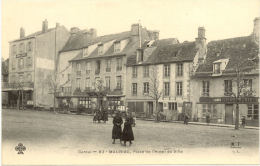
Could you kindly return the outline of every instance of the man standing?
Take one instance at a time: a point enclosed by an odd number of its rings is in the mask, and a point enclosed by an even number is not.
[[[120,139],[120,144],[121,142],[122,130],[121,126],[123,122],[122,118],[119,113],[120,112],[116,112],[116,116],[113,118],[113,122],[114,126],[113,127],[112,134],[113,144],[115,144],[115,139]]]

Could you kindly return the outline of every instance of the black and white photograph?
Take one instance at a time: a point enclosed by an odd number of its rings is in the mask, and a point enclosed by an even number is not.
[[[260,7],[260,0],[111,0],[1,0],[1,7],[1,130],[1,165],[110,165],[171,164],[260,164],[259,151],[259,79]]]

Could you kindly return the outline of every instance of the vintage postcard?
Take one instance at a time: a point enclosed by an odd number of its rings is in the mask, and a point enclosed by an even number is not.
[[[2,0],[1,75],[1,108],[2,138],[1,143],[2,165],[72,165],[179,164],[259,164],[259,70],[260,0],[254,0],[130,0]]]

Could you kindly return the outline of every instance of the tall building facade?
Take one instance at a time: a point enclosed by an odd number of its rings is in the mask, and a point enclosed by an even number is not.
[[[125,94],[127,78],[126,67],[126,58],[136,53],[137,48],[146,40],[150,40],[158,37],[158,32],[150,31],[145,28],[142,28],[140,24],[133,24],[130,31],[114,34],[102,36],[93,35],[93,30],[89,31],[84,30],[82,31],[78,29],[70,38],[65,46],[59,55],[60,63],[58,68],[60,81],[60,92],[57,97],[60,104],[70,103],[70,107],[78,107],[79,105],[87,109],[98,109],[104,100],[110,110],[115,109],[124,109],[125,103]]]
[[[2,91],[8,92],[9,105],[14,106],[21,105],[22,101],[24,105],[35,107],[53,107],[54,95],[52,91],[52,84],[55,83],[50,80],[55,81],[54,76],[55,67],[56,63],[56,57],[60,49],[64,46],[68,39],[69,33],[64,26],[57,24],[55,28],[48,28],[48,21],[44,20],[42,24],[42,30],[29,35],[25,36],[25,32],[24,28],[20,28],[20,38],[10,42],[9,50],[9,79],[7,84],[3,87]]]

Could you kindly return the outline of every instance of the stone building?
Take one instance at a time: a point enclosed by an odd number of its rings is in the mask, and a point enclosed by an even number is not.
[[[142,48],[137,50],[137,54],[128,58],[127,65],[127,73],[128,77],[126,94],[127,94],[126,98],[129,109],[136,112],[137,116],[141,116],[150,118],[154,118],[156,115],[156,99],[153,94],[160,94],[158,100],[157,106],[160,113],[167,120],[176,120],[181,119],[181,115],[185,112],[191,115],[192,111],[191,93],[190,78],[192,71],[197,67],[198,59],[204,57],[205,51],[205,29],[201,27],[198,30],[198,36],[195,41],[179,43],[177,39],[166,39],[154,41],[146,41]]]
[[[192,79],[192,89],[193,114],[192,116],[195,121],[205,122],[206,114],[209,114],[212,123],[216,123],[235,124],[236,116],[236,98],[239,93],[239,110],[240,118],[245,115],[247,125],[255,126],[259,125],[259,65],[258,67],[259,59],[259,40],[260,18],[256,18],[254,21],[254,29],[252,34],[248,36],[239,37],[214,41],[212,41],[207,44],[207,53],[205,58],[200,60]]]
[[[60,103],[71,103],[70,107],[77,107],[80,105],[85,108],[94,109],[99,107],[104,100],[109,102],[105,102],[110,109],[117,109],[125,107],[125,92],[127,79],[126,66],[126,58],[136,53],[136,49],[146,40],[150,40],[158,38],[158,32],[150,31],[138,24],[133,24],[130,31],[102,36],[96,36],[96,30],[78,30],[74,31],[64,48],[61,51],[59,55],[59,68],[58,66],[60,92],[57,97]],[[97,96],[100,91],[104,92],[101,98]]]
[[[25,105],[29,105],[35,107],[53,107],[54,95],[52,91],[52,84],[51,80],[55,81],[54,77],[55,65],[55,61],[58,51],[63,48],[69,37],[69,33],[64,26],[60,26],[58,23],[55,28],[48,28],[48,21],[44,20],[42,24],[42,30],[26,36],[24,28],[20,28],[20,38],[10,42],[9,55],[9,78],[8,83],[2,89],[2,91],[8,92],[9,101],[11,106],[21,105],[21,101]]]

